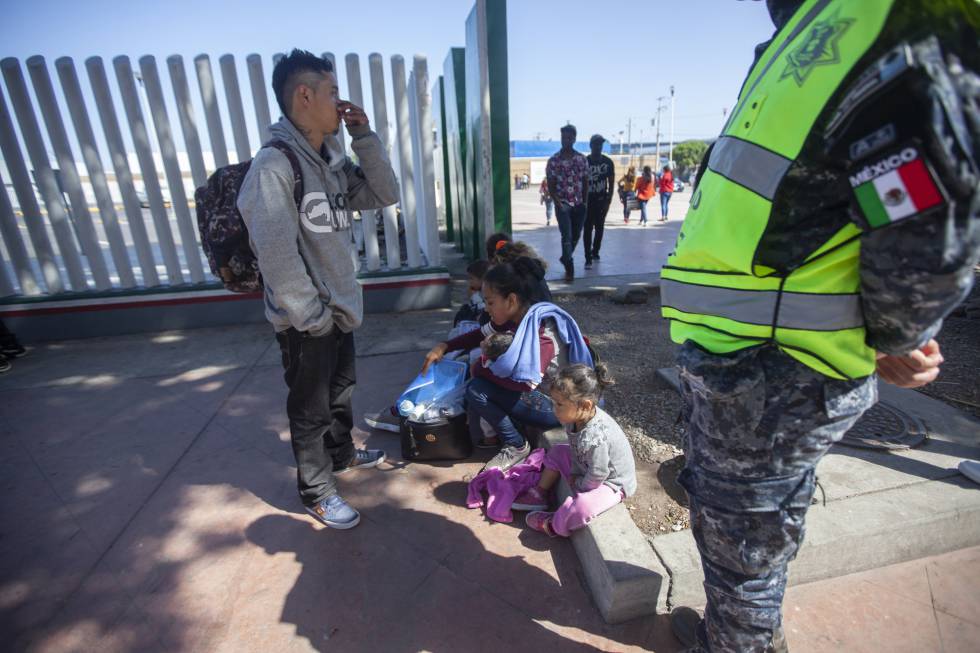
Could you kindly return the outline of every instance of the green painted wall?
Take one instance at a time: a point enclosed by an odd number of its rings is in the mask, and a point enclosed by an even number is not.
[[[487,29],[491,138],[491,154],[494,219],[493,231],[512,232],[511,212],[511,183],[510,174],[508,64],[506,0],[487,0]]]
[[[464,250],[471,259],[485,256],[483,244],[488,234],[494,231],[511,232],[510,197],[509,133],[507,67],[506,0],[477,0],[466,22],[466,107],[466,136],[469,147],[465,155],[464,171],[475,211],[473,221],[463,221]]]
[[[467,195],[467,177],[465,173],[466,152],[468,148],[466,128],[465,97],[465,49],[457,47],[450,49],[444,63],[444,94],[446,129],[446,153],[449,160],[449,168],[450,183],[449,188],[455,229],[454,238],[457,250],[464,251],[464,224],[472,221],[472,206]]]
[[[466,21],[465,36],[465,127],[467,148],[464,154],[465,202],[473,208],[472,214],[465,215],[462,223],[464,253],[471,259],[481,258],[480,241],[485,239],[486,191],[489,181],[483,174],[486,167],[478,164],[484,156],[489,157],[489,125],[485,125],[483,119],[484,106],[490,102],[485,95],[481,65],[481,47],[485,47],[485,40],[480,38],[482,23],[479,16],[485,0],[477,0]]]
[[[453,209],[451,199],[449,157],[447,143],[446,108],[444,89],[444,76],[440,75],[434,87],[433,100],[434,121],[439,133],[439,140],[442,163],[441,169],[437,169],[438,181],[443,191],[442,201],[444,209],[446,236],[447,240],[451,242],[455,240],[454,235],[455,231],[453,221]]]

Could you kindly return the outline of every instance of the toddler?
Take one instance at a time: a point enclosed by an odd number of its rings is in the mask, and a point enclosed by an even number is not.
[[[483,278],[490,266],[486,260],[478,260],[469,264],[467,268],[469,297],[468,301],[458,311],[454,319],[454,327],[465,321],[484,323],[485,309],[485,303],[482,293],[482,286]]]
[[[514,337],[513,333],[494,333],[485,338],[481,343],[481,351],[487,362],[493,362],[507,351],[513,342]]]
[[[527,526],[552,536],[569,536],[572,531],[583,527],[597,516],[633,494],[636,489],[635,465],[631,447],[622,429],[598,404],[604,388],[612,384],[606,366],[600,363],[593,369],[585,365],[577,364],[563,368],[552,382],[550,392],[555,415],[565,428],[570,443],[556,445],[548,451],[538,485],[522,493],[514,502],[512,509],[530,511],[526,518]],[[548,495],[560,477],[565,477],[573,492],[555,512],[548,512]]]

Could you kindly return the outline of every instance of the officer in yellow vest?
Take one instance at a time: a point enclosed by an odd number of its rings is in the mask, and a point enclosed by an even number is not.
[[[675,251],[661,272],[663,315],[671,320],[687,420],[686,465],[680,479],[690,498],[692,530],[702,558],[707,602],[704,618],[688,608],[674,611],[673,630],[693,651],[738,652],[786,651],[780,616],[788,566],[803,539],[805,515],[814,492],[816,463],[877,399],[877,377],[908,388],[934,380],[943,357],[934,339],[944,319],[969,292],[980,251],[980,147],[980,5],[974,0],[768,0],[777,33],[760,47],[727,125],[707,153]]]

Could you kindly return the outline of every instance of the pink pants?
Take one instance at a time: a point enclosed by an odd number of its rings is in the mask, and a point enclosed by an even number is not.
[[[623,495],[621,491],[617,491],[606,485],[601,486],[588,492],[578,492],[572,487],[572,493],[553,514],[551,525],[555,533],[568,537],[572,531],[582,528],[599,515],[622,501]],[[543,463],[545,467],[559,472],[564,479],[571,485],[571,472],[573,465],[571,447],[566,444],[559,444],[549,449]]]

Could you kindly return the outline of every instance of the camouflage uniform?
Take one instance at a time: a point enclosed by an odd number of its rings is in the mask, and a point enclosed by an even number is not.
[[[980,11],[974,3],[922,3],[897,2],[879,40],[826,107],[773,199],[773,216],[756,252],[756,262],[787,274],[850,220],[863,228],[860,263],[862,298],[869,345],[881,352],[902,356],[921,346],[938,332],[944,319],[969,293],[980,248],[980,174],[976,163],[980,136],[980,56],[976,37]],[[815,488],[814,469],[821,458],[877,399],[877,376],[845,381],[825,377],[768,344],[717,356],[689,341],[680,347],[678,362],[687,423],[686,466],[679,480],[690,496],[692,528],[702,559],[707,599],[705,619],[699,627],[699,646],[702,651],[765,651],[780,623],[788,562],[795,557],[804,535],[804,518]],[[945,206],[872,230],[854,199],[848,176],[889,148],[906,142],[920,146],[944,189]],[[903,42],[915,63],[888,86],[871,93],[854,85],[863,72]],[[847,120],[835,120],[841,107],[848,107]]]

